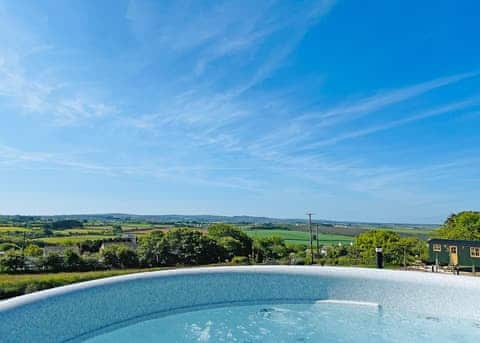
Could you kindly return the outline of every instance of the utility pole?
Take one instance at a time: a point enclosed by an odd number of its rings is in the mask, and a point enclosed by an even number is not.
[[[26,233],[24,230],[23,235],[22,251],[22,259],[26,258],[25,257],[25,253],[26,241]]]
[[[319,225],[317,222],[316,227],[316,243],[317,255],[321,254],[320,253],[319,248]]]
[[[314,262],[313,244],[313,237],[312,222],[311,218],[312,218],[313,213],[307,213],[307,214],[309,218],[309,223],[310,241],[310,246],[311,260],[311,264],[315,263]]]

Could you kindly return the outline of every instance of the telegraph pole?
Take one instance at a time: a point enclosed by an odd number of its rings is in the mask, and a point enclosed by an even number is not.
[[[319,255],[320,254],[319,249],[319,225],[317,222],[316,227],[316,243],[317,255]]]
[[[307,213],[307,214],[309,218],[309,223],[310,241],[310,246],[311,260],[311,264],[315,263],[314,262],[313,244],[313,237],[312,222],[311,218],[312,218],[313,213]]]

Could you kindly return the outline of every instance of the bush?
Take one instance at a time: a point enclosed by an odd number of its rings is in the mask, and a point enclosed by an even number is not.
[[[101,262],[99,257],[98,254],[84,254],[82,257],[83,260],[82,271],[91,271],[102,270],[106,269],[105,265]]]
[[[25,252],[24,250],[26,256],[37,257],[41,257],[43,254],[43,250],[39,247],[35,245],[31,244],[25,248]]]
[[[250,264],[249,258],[245,256],[234,256],[231,261],[232,264],[239,265],[246,265]]]

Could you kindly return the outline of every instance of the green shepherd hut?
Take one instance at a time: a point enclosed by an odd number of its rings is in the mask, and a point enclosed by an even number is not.
[[[480,268],[480,241],[462,240],[440,239],[431,239],[428,241],[429,249],[429,262],[440,265],[448,265],[458,267],[468,267],[479,270]]]

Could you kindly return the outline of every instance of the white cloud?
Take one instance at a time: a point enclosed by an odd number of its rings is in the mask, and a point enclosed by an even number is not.
[[[469,72],[446,77],[440,78],[417,84],[397,89],[379,93],[375,95],[371,96],[352,102],[340,104],[329,109],[307,113],[296,119],[313,121],[317,124],[323,126],[332,125],[353,118],[372,113],[390,105],[406,101],[412,98],[434,90],[443,87],[462,81],[466,79],[478,76],[479,72]]]
[[[478,100],[470,99],[468,100],[462,101],[427,110],[421,111],[417,114],[409,116],[381,124],[352,131],[334,136],[331,138],[325,140],[319,141],[303,146],[304,150],[317,148],[336,144],[340,142],[365,136],[379,132],[395,128],[399,126],[448,113],[461,110],[478,103]]]

